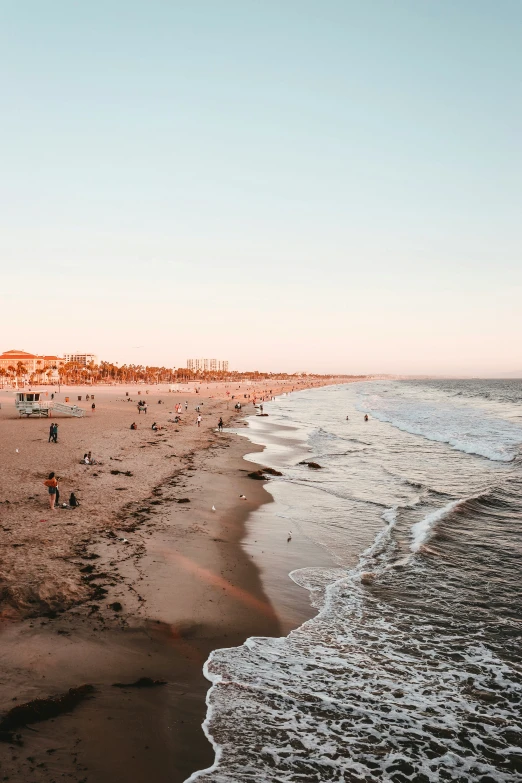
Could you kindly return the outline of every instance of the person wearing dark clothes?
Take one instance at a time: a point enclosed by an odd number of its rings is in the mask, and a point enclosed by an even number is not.
[[[54,425],[52,422],[49,429],[49,435],[48,442],[52,442],[50,441],[53,440],[54,432]]]
[[[95,408],[96,408],[94,401],[91,406],[91,409],[93,413],[95,412]]]
[[[58,433],[58,425],[59,424],[55,423],[53,425],[53,442],[56,443],[57,443]]]
[[[223,431],[223,420],[221,416],[218,423],[218,431],[221,432]]]

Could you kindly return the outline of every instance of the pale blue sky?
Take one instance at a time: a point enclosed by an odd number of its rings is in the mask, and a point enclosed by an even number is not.
[[[237,368],[364,372],[489,372],[522,368],[521,149],[522,127],[522,2],[466,1],[208,0],[0,1],[0,88],[1,99],[0,256],[3,264],[1,350],[13,348],[49,352],[85,349],[111,360],[183,365],[187,356],[224,356]]]

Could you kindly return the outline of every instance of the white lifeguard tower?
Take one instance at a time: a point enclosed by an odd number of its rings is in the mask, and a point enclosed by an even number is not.
[[[48,417],[50,414],[61,413],[65,415],[77,417],[84,417],[85,410],[75,405],[71,406],[55,401],[45,401],[43,398],[46,392],[32,391],[27,392],[16,392],[15,405],[19,413],[20,417],[25,416]]]

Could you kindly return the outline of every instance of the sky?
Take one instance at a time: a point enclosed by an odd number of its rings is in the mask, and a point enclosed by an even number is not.
[[[182,367],[189,356],[227,358],[234,369],[357,373],[490,374],[522,370],[522,87],[522,4],[517,0],[385,0],[103,0],[0,1],[0,351],[16,348],[36,353],[91,352],[106,360]]]

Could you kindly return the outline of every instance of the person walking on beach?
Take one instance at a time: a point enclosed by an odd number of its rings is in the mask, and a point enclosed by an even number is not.
[[[48,479],[43,483],[48,489],[50,508],[55,511],[55,506],[57,489],[58,483],[54,472],[50,472]]]
[[[96,408],[94,401],[91,406],[92,413],[94,413]]]
[[[223,420],[221,416],[218,423],[218,431],[221,432],[223,431]]]
[[[56,423],[55,422],[52,426],[53,430],[53,434],[52,438],[54,443],[57,443],[58,433],[58,424]]]
[[[49,430],[49,435],[48,442],[50,442],[53,440],[54,432],[54,423],[51,423]]]
[[[201,415],[198,415],[196,422],[199,429],[202,419]]]

